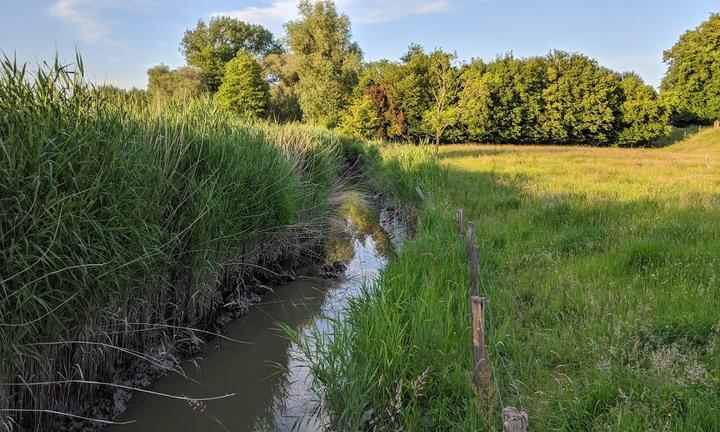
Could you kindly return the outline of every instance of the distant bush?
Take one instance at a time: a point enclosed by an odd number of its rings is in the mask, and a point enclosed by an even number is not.
[[[148,77],[148,92],[155,97],[179,97],[184,98],[193,97],[197,97],[208,91],[208,90],[200,70],[193,67],[183,67],[173,70],[167,66],[162,64],[152,67],[147,71]]]

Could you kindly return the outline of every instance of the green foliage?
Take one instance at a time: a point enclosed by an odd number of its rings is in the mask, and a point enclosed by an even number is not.
[[[432,99],[430,77],[430,57],[420,45],[414,44],[409,47],[408,51],[401,59],[401,64],[390,66],[383,77],[389,92],[405,115],[407,124],[405,137],[409,139],[417,139],[425,135],[423,120],[425,114],[432,104]]]
[[[651,86],[644,84],[641,78],[635,74],[629,73],[624,75],[621,83],[623,100],[620,110],[621,120],[621,130],[617,139],[618,145],[645,145],[669,134],[671,130],[669,124],[669,112],[659,99],[656,92]]]
[[[242,51],[238,53],[236,57],[227,64],[222,83],[215,96],[218,106],[228,111],[249,117],[262,117],[268,108],[269,100],[269,87],[262,74],[262,67],[255,59],[251,53]]]
[[[226,64],[232,60],[240,51],[247,51],[260,58],[264,58],[268,54],[280,51],[280,46],[274,39],[270,31],[259,25],[249,24],[239,20],[224,16],[211,18],[208,25],[201,19],[194,29],[188,29],[185,33],[181,43],[181,51],[185,56],[187,63],[200,69],[209,88],[213,92],[217,91],[222,81]]]
[[[381,138],[379,129],[381,125],[381,121],[377,114],[377,110],[373,101],[369,96],[365,95],[354,102],[347,110],[343,117],[341,124],[338,126],[337,131],[341,134],[360,139],[370,139]]]
[[[616,145],[645,145],[668,134],[666,104],[659,101],[655,92],[635,75],[633,79],[600,66],[597,62],[582,55],[555,51],[545,56],[520,59],[507,55],[487,64],[479,60],[458,68],[453,66],[453,55],[437,50],[428,54],[419,45],[412,45],[400,63],[376,62],[367,66],[354,93],[355,100],[370,95],[378,112],[371,120],[379,119],[381,127],[372,137],[393,140],[419,139],[432,135],[437,146],[441,141],[466,141],[524,143]],[[354,104],[354,130],[360,130],[358,111]]]
[[[694,29],[686,32],[672,48],[664,52],[664,61],[668,64],[668,69],[661,86],[663,95],[674,108],[673,121],[678,124],[686,124],[692,122],[710,122],[720,118],[720,14],[711,14],[710,18]]]
[[[292,246],[292,239],[307,237],[323,217],[339,163],[339,141],[327,131],[305,126],[277,126],[249,123],[218,109],[209,98],[148,100],[96,91],[82,80],[82,72],[59,64],[30,73],[6,58],[0,70],[0,244],[2,267],[0,290],[0,378],[3,383],[78,378],[111,382],[117,369],[130,360],[129,350],[145,351],[157,346],[157,340],[181,341],[190,335],[171,326],[200,326],[218,307],[217,286],[242,277],[243,267],[238,264],[256,255],[272,257]],[[8,387],[0,391],[0,410],[57,408],[57,402],[76,398],[75,386]],[[119,348],[97,353],[81,342],[110,344]],[[46,423],[40,429],[57,430]]]
[[[423,121],[426,128],[435,136],[435,151],[439,151],[440,141],[446,129],[455,125],[459,119],[459,111],[456,105],[456,101],[461,84],[458,74],[452,64],[455,58],[454,54],[445,53],[440,50],[435,50],[430,55],[429,79],[430,83],[430,92],[432,96],[432,103],[430,107],[423,115]]]
[[[299,99],[295,87],[299,79],[293,67],[290,56],[272,53],[264,58],[264,73],[270,84],[270,118],[276,121],[281,122],[298,121],[302,120],[302,111],[299,104]]]
[[[308,121],[330,127],[336,126],[340,120],[342,112],[349,102],[349,98],[356,83],[361,64],[362,53],[358,45],[351,41],[351,30],[349,17],[340,14],[332,1],[318,1],[302,0],[299,5],[300,19],[286,23],[288,45],[291,51],[294,68],[299,78],[296,88],[304,117]]]
[[[206,92],[207,88],[200,70],[193,67],[182,67],[171,71],[168,66],[161,64],[148,69],[148,92],[155,97],[175,97],[186,98],[197,97]]]
[[[485,142],[583,144],[606,145],[616,144],[625,145],[644,144],[668,134],[666,110],[650,87],[644,84],[637,75],[620,75],[600,66],[597,62],[579,54],[570,54],[556,51],[546,56],[522,59],[506,56],[488,64],[479,63],[471,65],[463,74],[465,84],[458,100],[463,123],[467,125],[468,136],[471,140]]]
[[[609,144],[614,140],[617,129],[617,114],[620,101],[620,81],[617,75],[608,69],[601,67],[597,62],[583,55],[556,51],[546,57],[546,87],[542,89],[543,109],[539,121],[546,142],[565,143],[585,143],[603,145]]]

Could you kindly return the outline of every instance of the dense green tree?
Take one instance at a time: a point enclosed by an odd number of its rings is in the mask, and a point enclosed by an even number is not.
[[[667,72],[662,82],[661,88],[663,95],[672,105],[674,109],[674,121],[680,124],[699,121],[704,122],[709,122],[720,118],[720,14],[712,14],[709,19],[701,24],[696,28],[685,33],[671,49],[664,52],[664,60],[668,66]]]
[[[525,59],[517,59],[510,55],[505,55],[486,65],[482,62],[473,62],[466,70],[463,76],[465,83],[459,103],[463,121],[467,126],[470,138],[479,141],[523,142],[543,142],[544,136],[540,124],[543,107],[543,92],[546,87],[546,62],[544,57],[533,57]]]
[[[339,126],[337,129],[339,133],[359,139],[377,139],[382,138],[381,118],[378,115],[377,107],[369,95],[364,95],[358,98],[350,105],[345,113]]]
[[[667,111],[659,101],[653,89],[634,74],[621,75],[599,66],[597,62],[579,54],[553,52],[545,56],[520,59],[507,55],[487,64],[475,61],[463,73],[464,87],[459,97],[459,108],[470,139],[487,142],[497,141],[519,143],[571,143],[605,145],[613,144],[630,145],[647,143],[667,133]]]
[[[362,53],[358,45],[351,40],[350,20],[346,15],[340,14],[332,1],[316,1],[302,0],[299,5],[300,18],[286,24],[288,42],[291,52],[293,66],[299,78],[296,88],[303,114],[306,120],[332,127],[338,124],[343,111],[350,101],[351,93],[358,80],[358,74],[361,68]]]
[[[656,91],[650,86],[644,83],[638,75],[633,73],[628,73],[623,75],[621,84],[622,88],[623,100],[621,107],[620,130],[617,141],[618,145],[643,145],[651,142],[670,133],[671,129],[669,125],[669,111],[659,99]]]
[[[267,81],[263,78],[262,68],[251,53],[242,51],[227,64],[224,77],[215,98],[219,106],[224,109],[247,117],[259,117],[265,115],[269,104],[269,87]]]
[[[601,145],[607,145],[615,139],[620,98],[620,80],[615,73],[598,65],[597,61],[580,54],[555,51],[546,57],[546,74],[547,84],[543,91],[543,109],[539,120],[545,141],[561,143],[583,143]]]
[[[148,77],[148,92],[155,97],[196,97],[207,91],[207,87],[204,81],[201,71],[193,67],[183,67],[172,70],[166,65],[161,64],[153,67],[147,71]]]
[[[405,114],[407,121],[407,139],[418,139],[426,134],[424,119],[425,114],[432,104],[432,99],[430,77],[430,57],[419,44],[411,44],[407,52],[401,59],[401,64],[387,69],[385,75],[385,82],[392,97],[397,101],[400,108]]]
[[[185,56],[187,63],[200,69],[210,90],[216,92],[222,81],[226,64],[234,58],[241,51],[251,52],[260,59],[271,53],[280,51],[280,46],[274,39],[270,31],[259,25],[249,24],[239,20],[228,17],[214,17],[207,23],[200,20],[194,29],[188,29],[185,33],[181,43],[181,51]]]

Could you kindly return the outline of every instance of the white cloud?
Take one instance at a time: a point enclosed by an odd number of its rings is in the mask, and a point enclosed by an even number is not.
[[[48,12],[52,15],[74,26],[78,32],[83,41],[91,43],[99,43],[107,39],[110,34],[110,30],[109,25],[98,17],[91,9],[92,0],[58,0],[54,5],[49,8]]]
[[[398,0],[391,2],[376,0],[368,1],[346,0],[338,3],[342,4],[346,4],[350,14],[350,17],[361,23],[378,23],[395,21],[409,16],[418,15],[429,15],[441,13],[451,10],[453,6],[450,0]]]
[[[397,0],[390,2],[383,0],[337,0],[336,2],[340,10],[349,15],[352,21],[358,23],[369,24],[394,21],[408,16],[436,14],[444,12],[454,8],[451,0]],[[228,16],[252,23],[259,24],[275,29],[279,28],[282,23],[297,17],[297,0],[271,0],[266,6],[249,6],[241,9],[212,13],[211,16]]]
[[[285,22],[297,16],[297,0],[275,0],[266,6],[248,6],[242,9],[212,13],[211,16],[227,16],[245,21],[251,23],[258,24],[275,29]]]

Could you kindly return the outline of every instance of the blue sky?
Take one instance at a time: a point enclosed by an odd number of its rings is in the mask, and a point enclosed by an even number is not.
[[[413,41],[430,48],[438,47],[457,52],[461,61],[475,58],[492,59],[498,54],[511,51],[517,56],[543,54],[554,48],[581,52],[597,59],[604,65],[620,71],[637,71],[649,84],[658,85],[665,70],[661,52],[670,47],[685,30],[695,27],[713,12],[720,12],[718,0],[441,0],[337,0],[337,5],[352,19],[354,36],[364,51],[366,60],[385,58],[398,59]],[[216,14],[224,14],[264,25],[281,37],[283,22],[296,16],[296,0],[178,0],[3,0],[0,18],[0,50],[23,61],[36,62],[52,58],[57,51],[63,59],[72,59],[76,48],[82,53],[88,75],[93,80],[128,87],[146,87],[146,69],[158,63],[179,66],[185,62],[177,48],[184,31],[201,19],[207,19]]]

